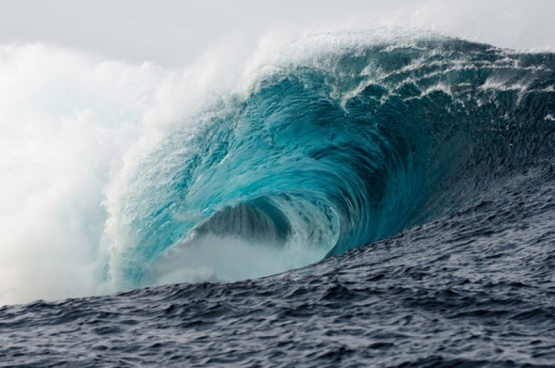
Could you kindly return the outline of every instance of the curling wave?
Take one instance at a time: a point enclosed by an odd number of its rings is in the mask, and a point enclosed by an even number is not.
[[[459,40],[435,38],[371,42],[362,37],[325,35],[294,43],[275,65],[262,67],[246,93],[231,93],[210,102],[167,135],[136,164],[125,178],[126,191],[110,210],[114,232],[106,234],[111,245],[108,278],[132,287],[182,281],[215,280],[230,281],[267,275],[306,265],[399,233],[405,229],[450,214],[494,193],[495,183],[506,179],[511,171],[551,166],[555,115],[555,57],[551,54],[523,54]]]

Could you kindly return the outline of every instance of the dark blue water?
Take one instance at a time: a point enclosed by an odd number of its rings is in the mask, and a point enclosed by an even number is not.
[[[275,66],[260,74],[246,93],[217,97],[187,119],[199,122],[192,131],[188,120],[148,153],[128,178],[128,190],[111,216],[120,237],[106,264],[105,282],[136,290],[116,295],[2,307],[0,313],[0,366],[219,366],[534,367],[555,366],[555,54],[524,53],[456,40],[435,39],[341,42]],[[170,282],[184,283],[145,288]]]

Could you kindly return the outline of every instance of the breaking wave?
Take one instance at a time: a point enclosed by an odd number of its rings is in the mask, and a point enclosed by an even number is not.
[[[125,189],[108,191],[107,207],[110,215],[103,238],[108,250],[104,280],[117,284],[120,289],[175,282],[231,281],[264,276],[301,267],[399,233],[409,228],[453,213],[492,194],[501,182],[511,179],[511,173],[534,169],[551,170],[555,125],[555,56],[547,53],[521,53],[454,39],[431,37],[380,41],[352,35],[319,35],[291,44],[277,60],[260,68],[245,90],[210,97],[198,109],[142,150],[139,159],[129,162],[112,187]]]

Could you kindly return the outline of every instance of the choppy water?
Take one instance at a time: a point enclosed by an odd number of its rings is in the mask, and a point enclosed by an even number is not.
[[[291,46],[293,57],[264,69],[245,93],[221,96],[187,119],[200,122],[192,131],[187,123],[175,129],[120,178],[128,189],[111,203],[106,240],[109,245],[104,281],[139,290],[116,295],[2,307],[0,311],[0,365],[12,366],[361,366],[400,367],[477,366],[500,367],[552,366],[555,359],[554,216],[555,54],[524,53],[456,40],[431,38],[372,41],[356,38],[339,41],[329,36]],[[196,281],[153,288],[143,286]]]

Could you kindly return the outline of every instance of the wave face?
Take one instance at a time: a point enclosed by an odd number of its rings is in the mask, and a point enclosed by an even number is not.
[[[495,186],[513,173],[551,165],[555,126],[554,55],[520,53],[453,39],[404,39],[384,42],[349,38],[331,41],[317,36],[290,46],[283,58],[261,69],[245,92],[215,97],[144,154],[123,179],[127,190],[112,202],[108,242],[111,246],[107,278],[131,288],[173,282],[208,280],[233,281],[272,274],[300,267],[357,248],[468,207],[498,191]]]

